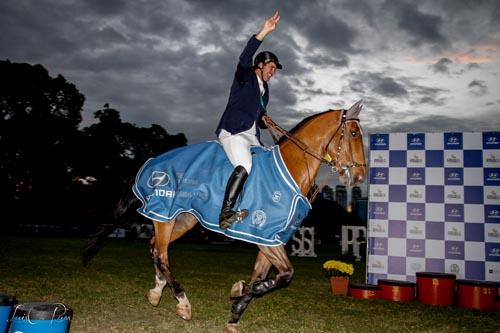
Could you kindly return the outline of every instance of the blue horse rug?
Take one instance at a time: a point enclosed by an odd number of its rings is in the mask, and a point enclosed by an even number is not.
[[[174,219],[178,214],[186,212],[194,215],[206,229],[223,234],[231,238],[262,245],[275,246],[286,244],[299,227],[311,208],[309,201],[303,196],[284,164],[278,147],[266,148],[252,146],[253,166],[242,193],[234,209],[248,209],[250,215],[240,223],[234,223],[227,229],[220,228],[218,221],[227,182],[233,168],[218,141],[209,141],[175,149],[147,161],[139,171],[133,189],[136,196],[142,201],[143,205],[138,212],[148,218],[162,222],[168,222]]]

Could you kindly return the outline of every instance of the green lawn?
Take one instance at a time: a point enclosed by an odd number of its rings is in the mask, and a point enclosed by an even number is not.
[[[184,243],[175,244],[171,250],[171,267],[176,278],[183,284],[193,307],[193,320],[186,322],[175,315],[175,302],[167,289],[159,306],[155,308],[149,305],[145,296],[147,292],[154,284],[154,273],[147,244],[124,240],[108,242],[89,268],[80,266],[79,255],[84,239],[0,237],[0,293],[13,294],[22,303],[34,301],[64,302],[74,310],[74,317],[71,323],[71,332],[221,332],[230,316],[229,290],[234,281],[249,278],[256,254],[256,248]],[[295,277],[290,287],[275,292],[252,302],[242,318],[240,327],[245,332],[500,332],[500,315],[455,307],[434,307],[417,303],[402,304],[380,300],[369,301],[330,295],[328,282],[321,269],[324,260],[339,258],[332,252],[320,253],[318,258],[291,258],[295,268]],[[364,263],[356,263],[353,281],[364,282]]]

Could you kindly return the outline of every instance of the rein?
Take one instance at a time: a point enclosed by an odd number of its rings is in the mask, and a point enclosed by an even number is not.
[[[347,119],[346,114],[346,110],[342,110],[341,122],[338,127],[329,140],[325,147],[325,151],[323,156],[316,152],[310,150],[309,146],[293,135],[275,123],[270,116],[266,114],[261,118],[270,131],[275,145],[282,136],[286,137],[304,152],[304,155],[308,154],[309,155],[330,167],[332,171],[339,173],[339,168],[349,175],[351,168],[366,166],[366,164],[361,164],[354,161],[350,164],[346,165],[338,165],[338,161],[340,158],[340,154],[344,145],[344,135],[346,128],[346,123],[349,121],[355,121],[360,122],[358,118]],[[334,160],[328,152],[328,148],[337,134],[342,128],[341,135]],[[314,184],[314,180],[311,181],[311,177],[309,173],[309,166],[307,165],[309,183],[311,184],[311,189],[316,189],[309,195],[309,201],[312,202],[319,191],[319,188]],[[352,148],[349,140],[348,148],[352,155]],[[280,134],[280,138],[278,138],[274,135],[273,131]]]

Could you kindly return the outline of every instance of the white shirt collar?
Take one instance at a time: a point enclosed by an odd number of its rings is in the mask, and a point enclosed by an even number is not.
[[[265,93],[264,83],[260,76],[256,73],[257,78],[258,82],[261,95],[263,96]]]

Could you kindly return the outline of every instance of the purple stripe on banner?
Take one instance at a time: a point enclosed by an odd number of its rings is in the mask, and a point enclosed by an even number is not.
[[[500,149],[500,132],[483,132],[483,149]]]
[[[480,150],[464,150],[464,167],[481,167],[483,166],[483,162],[482,151]]]
[[[443,240],[444,238],[444,222],[426,222],[426,239],[437,240]]]
[[[426,202],[431,203],[444,203],[444,186],[436,185],[427,185],[425,186],[426,190],[426,194],[425,199],[426,197]]]
[[[484,202],[484,198],[483,187],[481,186],[464,186],[464,203],[467,204],[483,204]]]
[[[388,233],[389,237],[396,238],[406,238],[406,221],[389,220],[389,231]]]
[[[426,151],[426,167],[444,167],[444,154],[442,150],[430,150]]]
[[[463,222],[464,220],[464,206],[461,204],[445,204],[445,220],[449,222]]]
[[[370,149],[373,150],[388,150],[389,146],[389,135],[387,134],[372,134],[370,137]]]
[[[482,223],[465,223],[465,241],[469,241],[484,242],[485,238],[484,228],[484,224]]]
[[[443,259],[426,258],[426,266],[425,268],[427,272],[444,272],[445,270],[445,260]]]
[[[407,195],[406,190],[406,185],[389,185],[389,201],[392,202],[406,202]]]
[[[407,249],[407,254],[405,254],[409,257],[417,257],[421,258],[425,257],[425,240],[419,239],[407,239],[406,247]]]
[[[500,223],[500,205],[485,205],[484,209],[485,213],[485,222],[488,223]]]
[[[486,261],[500,262],[500,243],[485,243]]]
[[[448,150],[455,149],[462,149],[463,145],[463,137],[462,133],[444,133],[444,148]]]
[[[406,167],[407,161],[407,152],[405,151],[389,151],[389,166],[392,167]]]
[[[406,275],[406,257],[402,257],[390,256],[388,258],[388,272],[389,274],[393,274]]]
[[[464,258],[464,242],[460,241],[445,241],[445,258],[448,259],[463,260]]]
[[[414,134],[412,133],[408,133],[407,136],[407,149],[410,150],[424,150],[425,148],[425,134],[423,133],[418,133]]]
[[[466,279],[477,280],[485,280],[485,263],[481,261],[465,261],[465,277]]]

